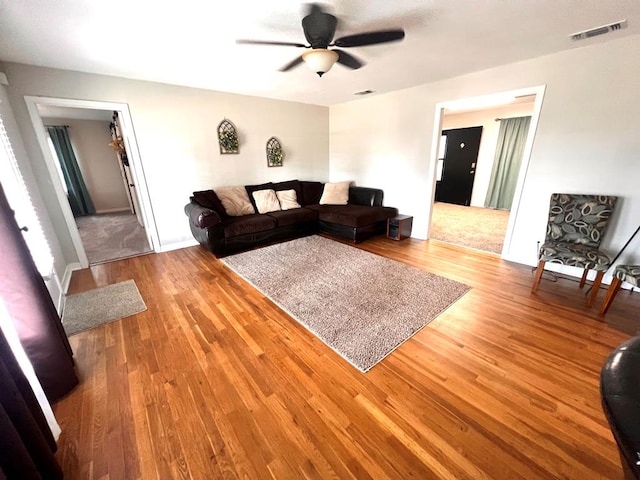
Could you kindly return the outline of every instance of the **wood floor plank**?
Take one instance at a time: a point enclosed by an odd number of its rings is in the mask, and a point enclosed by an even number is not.
[[[310,332],[204,249],[195,247],[103,264],[73,273],[68,292],[76,293],[133,278],[149,309],[138,314],[70,337],[82,384],[53,407],[62,429],[57,456],[68,479],[327,479],[448,479],[548,479],[623,478],[617,450],[599,403],[599,370],[611,350],[637,332],[638,295],[619,295],[605,318],[587,306],[583,292],[572,278],[542,278],[537,294],[531,294],[531,268],[506,262],[496,256],[434,241],[405,240],[400,243],[381,237],[354,246],[472,286],[472,290],[366,374],[360,373]]]

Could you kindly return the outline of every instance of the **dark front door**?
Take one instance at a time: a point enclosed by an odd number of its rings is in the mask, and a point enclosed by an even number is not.
[[[462,205],[470,205],[473,186],[482,131],[482,126],[465,128],[445,130],[441,134],[446,135],[447,140],[441,180],[437,182],[435,200],[437,201]]]

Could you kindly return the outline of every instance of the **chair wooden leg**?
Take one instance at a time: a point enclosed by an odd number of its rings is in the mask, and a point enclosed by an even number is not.
[[[534,282],[533,283],[531,293],[536,293],[544,270],[544,266],[546,262],[542,260],[540,260],[537,267],[534,278]]]
[[[584,269],[583,274],[580,281],[579,286],[579,288],[583,288],[587,279],[587,276],[589,271],[588,269]]]
[[[592,286],[592,290],[589,298],[588,305],[590,307],[592,306],[599,292],[600,287],[602,279],[604,275],[604,271],[597,271],[596,276],[593,282]]]
[[[620,289],[622,282],[620,279],[614,277],[611,284],[608,289],[601,305],[599,313],[600,315],[604,315],[608,310],[613,301],[617,294]]]

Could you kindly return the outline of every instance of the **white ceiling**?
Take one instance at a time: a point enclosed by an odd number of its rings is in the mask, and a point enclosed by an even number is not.
[[[288,73],[276,71],[302,52],[294,47],[236,45],[237,38],[305,42],[300,21],[308,3],[294,0],[247,1],[184,0],[180,2],[161,0],[55,0],[0,0],[0,60],[204,88],[323,105],[329,105],[357,99],[352,94],[367,89],[381,93],[439,80],[500,65],[640,33],[640,1],[632,0],[349,0],[326,2],[326,8],[339,18],[336,37],[386,28],[404,28],[406,36],[403,42],[347,49],[366,63],[363,68],[353,71],[338,65],[320,79],[303,64]],[[617,21],[627,19],[629,28],[578,42],[570,41],[569,34]]]

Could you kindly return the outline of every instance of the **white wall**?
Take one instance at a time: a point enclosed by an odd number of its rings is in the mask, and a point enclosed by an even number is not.
[[[460,113],[444,113],[442,130],[479,126],[483,127],[474,181],[470,206],[484,207],[485,200],[491,177],[498,137],[500,123],[494,119],[499,118],[507,118],[525,116],[530,116],[533,110],[533,103],[524,103],[491,108],[479,111]]]
[[[130,110],[160,238],[161,248],[193,240],[183,208],[193,191],[217,186],[246,184],[293,179],[328,181],[329,115],[328,108],[324,107],[113,77],[6,63],[1,67],[11,82],[8,90],[17,123],[24,139],[27,157],[48,210],[67,263],[77,261],[62,213],[56,204],[54,190],[27,111],[24,96],[29,95],[127,103]],[[240,153],[236,155],[219,154],[216,129],[219,122],[225,118],[232,120],[238,129],[240,141]],[[265,142],[273,135],[281,141],[285,154],[284,167],[267,168]]]
[[[67,119],[63,118],[43,118],[43,124],[48,125],[68,125],[70,138],[86,185],[97,213],[103,213],[119,211],[130,211],[127,194],[121,174],[116,153],[109,145],[112,140],[108,121]]]
[[[509,252],[505,257],[526,264],[535,264],[537,240],[543,240],[550,194],[557,191],[614,194],[622,197],[603,247],[614,254],[637,227],[640,211],[640,189],[636,188],[640,175],[638,122],[640,65],[635,59],[640,48],[640,36],[636,35],[589,46],[327,108],[126,79],[6,63],[0,68],[9,76],[8,94],[26,150],[17,153],[21,164],[29,164],[49,214],[66,263],[77,261],[55,195],[25,107],[24,94],[129,103],[162,246],[192,240],[182,208],[193,190],[219,186],[296,178],[314,180],[354,180],[360,185],[384,188],[386,205],[397,206],[402,213],[415,215],[413,235],[425,239],[433,186],[428,181],[435,166],[430,163],[435,103],[547,84],[546,93]],[[226,116],[239,128],[240,155],[219,155],[215,127]],[[286,156],[284,167],[268,169],[263,145],[272,134],[282,141]],[[636,239],[622,260],[639,260],[640,239]]]
[[[636,60],[640,45],[640,36],[636,35],[607,42],[491,69],[447,80],[330,107],[331,155],[330,172],[331,180],[355,180],[358,184],[384,188],[386,204],[398,207],[401,213],[414,215],[414,237],[425,238],[432,185],[428,185],[429,172],[436,167],[429,161],[436,103],[547,84],[540,120],[526,177],[520,206],[517,212],[511,246],[505,257],[532,266],[536,261],[536,241],[544,239],[550,193],[556,192],[579,192],[618,195],[621,199],[602,247],[614,255],[637,227],[640,217],[640,173],[639,96],[640,64]],[[624,259],[630,259],[640,248],[640,239],[636,239]]]

